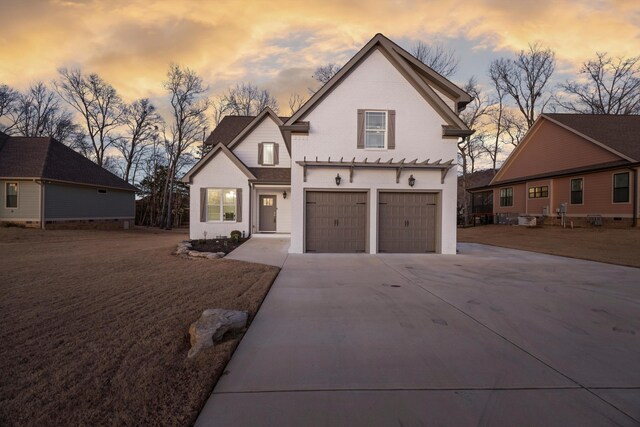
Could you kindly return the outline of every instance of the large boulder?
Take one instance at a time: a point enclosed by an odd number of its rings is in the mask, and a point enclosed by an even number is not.
[[[194,357],[201,349],[206,348],[213,347],[215,342],[221,340],[224,334],[229,331],[240,330],[245,329],[248,318],[248,313],[243,311],[237,311],[221,309],[206,309],[196,322],[192,323],[189,329],[191,348],[188,353],[189,358]]]

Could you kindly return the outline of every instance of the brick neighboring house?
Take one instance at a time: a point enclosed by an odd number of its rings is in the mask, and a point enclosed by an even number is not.
[[[640,166],[640,116],[628,115],[542,114],[537,120],[519,145],[510,155],[489,185],[469,189],[472,195],[493,190],[493,211],[497,218],[514,217],[520,215],[536,216],[548,224],[560,224],[563,218],[577,225],[600,225],[637,226],[639,202],[638,177]]]
[[[52,138],[44,137],[12,137],[0,132],[0,223],[11,223],[40,228],[126,228],[133,225],[135,214],[135,194],[136,188],[103,168]]]

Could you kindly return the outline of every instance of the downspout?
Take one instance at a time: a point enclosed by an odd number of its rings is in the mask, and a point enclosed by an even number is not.
[[[633,208],[632,227],[637,227],[638,209],[638,173],[637,168],[630,168],[633,175]]]
[[[252,235],[253,225],[253,214],[252,210],[253,202],[252,204],[253,197],[252,184],[249,180],[248,182],[249,192],[248,197],[249,195],[249,213],[248,211],[249,218],[249,225],[248,236],[246,237],[250,237]]]
[[[45,185],[43,181],[39,181],[41,182],[38,182],[40,186],[40,227],[41,229],[45,229],[45,217],[44,213],[45,209]]]

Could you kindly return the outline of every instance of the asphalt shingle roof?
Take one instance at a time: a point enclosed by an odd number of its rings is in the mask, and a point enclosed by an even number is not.
[[[636,161],[640,161],[640,115],[602,115],[580,114],[565,114],[557,113],[549,114],[545,113],[546,116],[563,124],[587,136]]]
[[[291,184],[291,168],[276,168],[262,167],[260,168],[248,168],[251,172],[256,178],[257,183],[263,182],[274,183]]]
[[[216,146],[219,142],[226,146],[251,123],[256,116],[225,116],[211,133],[204,143],[206,145],[211,145]],[[281,121],[286,121],[289,117],[280,117]]]
[[[114,188],[130,191],[136,191],[135,187],[61,143],[52,138],[44,137],[9,137],[1,141],[4,136],[0,135],[0,178],[34,178]]]

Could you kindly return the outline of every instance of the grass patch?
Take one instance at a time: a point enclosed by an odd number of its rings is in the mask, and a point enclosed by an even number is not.
[[[172,232],[150,231],[43,230],[2,228],[0,232],[0,268],[3,276],[0,282],[0,315],[4,322],[0,337],[0,425],[192,425],[241,337],[234,335],[212,349],[203,350],[193,359],[186,359],[189,346],[188,327],[207,308],[216,307],[248,311],[252,319],[280,269],[274,267],[231,260],[187,259],[170,255],[185,235]]]

